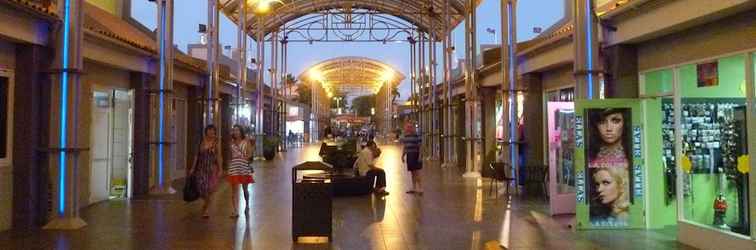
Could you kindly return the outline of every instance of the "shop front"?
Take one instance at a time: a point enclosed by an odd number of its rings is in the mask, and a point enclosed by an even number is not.
[[[723,55],[641,72],[641,95],[656,97],[646,108],[650,115],[655,113],[652,126],[659,126],[662,142],[656,150],[650,150],[650,158],[662,160],[658,164],[664,166],[663,199],[668,203],[677,203],[678,237],[683,243],[703,248],[742,249],[753,249],[753,196],[751,192],[754,181],[749,174],[754,167],[753,161],[749,161],[749,151],[755,148],[753,136],[756,131],[754,127],[754,83],[753,76],[756,70],[753,51],[748,51]]]

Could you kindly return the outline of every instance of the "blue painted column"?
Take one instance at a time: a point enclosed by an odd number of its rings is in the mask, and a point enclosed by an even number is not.
[[[576,83],[576,99],[594,99],[599,98],[598,63],[598,47],[597,22],[594,10],[594,0],[575,0],[574,4],[573,17],[575,29],[574,36],[574,46],[575,54],[574,71]]]
[[[174,157],[171,149],[175,144],[173,120],[173,57],[173,0],[157,0],[157,14],[158,23],[157,31],[158,55],[159,59],[158,68],[158,77],[157,86],[153,86],[152,96],[157,108],[150,109],[157,121],[154,125],[154,133],[150,145],[151,162],[155,181],[150,191],[151,194],[171,194],[176,192],[171,186],[171,170],[175,165]]]
[[[57,39],[54,45],[56,49],[56,66],[53,70],[54,74],[51,94],[50,144],[50,171],[53,182],[53,219],[45,225],[43,229],[78,229],[87,225],[79,216],[79,170],[86,162],[80,156],[88,151],[88,143],[80,128],[81,118],[86,100],[80,78],[83,67],[82,55],[81,51],[83,34],[82,29],[82,8],[83,0],[59,0],[58,4],[62,22],[57,32]]]
[[[501,54],[501,70],[503,74],[502,89],[502,96],[503,110],[501,119],[503,124],[504,140],[503,144],[505,156],[503,161],[512,165],[512,176],[519,176],[519,169],[518,148],[519,142],[517,124],[518,124],[517,109],[517,80],[518,75],[517,70],[517,63],[516,8],[516,0],[501,0],[502,47]],[[520,178],[515,178],[516,187],[519,187]]]

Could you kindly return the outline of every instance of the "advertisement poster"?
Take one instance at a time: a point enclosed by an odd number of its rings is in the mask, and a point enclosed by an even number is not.
[[[581,101],[578,105],[577,127],[582,131],[576,131],[576,141],[576,148],[577,152],[576,167],[577,181],[577,194],[579,226],[583,228],[627,228],[642,227],[643,223],[642,201],[643,195],[643,172],[641,142],[641,128],[639,122],[639,110],[634,100],[614,100]]]
[[[697,64],[697,87],[708,87],[715,86],[719,85],[718,80],[718,64],[715,60],[715,62]]]

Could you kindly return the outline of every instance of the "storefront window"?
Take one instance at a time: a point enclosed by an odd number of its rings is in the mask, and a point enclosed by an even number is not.
[[[683,172],[682,179],[683,218],[688,221],[745,235],[750,235],[749,221],[748,178],[747,174],[749,169],[738,165],[739,159],[747,153],[748,147],[747,143],[745,79],[745,55],[738,55],[719,59],[682,66],[678,68],[681,103],[681,110],[682,158],[679,162]]]

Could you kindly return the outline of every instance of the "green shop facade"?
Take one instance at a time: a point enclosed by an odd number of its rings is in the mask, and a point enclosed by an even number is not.
[[[649,223],[671,224],[670,218],[677,218],[680,241],[692,240],[689,245],[708,247],[729,245],[738,249],[753,249],[753,228],[754,182],[751,172],[755,167],[749,156],[749,151],[756,150],[756,127],[754,123],[754,75],[756,71],[755,56],[752,50],[712,57],[640,72],[640,96],[645,97],[642,106],[646,115],[643,123],[647,131],[647,138],[661,139],[661,143],[645,142],[647,166],[656,166],[655,174],[664,174],[661,179],[649,184],[650,188],[664,192],[653,192],[649,198],[658,201],[648,209],[659,211],[650,214]]]
[[[623,48],[621,53],[610,55],[622,63],[618,67],[633,67],[634,80],[610,82],[607,86],[607,99],[575,100],[574,133],[574,165],[576,213],[576,228],[581,229],[648,229],[677,228],[677,241],[702,249],[756,249],[756,194],[756,180],[752,173],[756,166],[752,152],[756,151],[756,46],[756,13],[747,12],[629,44],[611,45]],[[621,139],[617,147],[607,146],[614,136]],[[618,72],[609,65],[606,70],[609,74]]]

